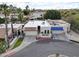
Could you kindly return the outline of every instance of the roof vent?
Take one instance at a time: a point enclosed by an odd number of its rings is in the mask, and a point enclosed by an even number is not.
[[[42,22],[43,26],[45,23],[46,22]]]

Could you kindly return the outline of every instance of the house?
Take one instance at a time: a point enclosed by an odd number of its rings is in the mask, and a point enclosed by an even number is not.
[[[45,11],[41,11],[37,10],[33,12],[30,14],[29,20],[30,19],[36,19],[43,18],[43,17],[45,13]]]
[[[5,29],[5,24],[0,24],[0,39],[5,39],[5,31],[6,27]],[[24,24],[13,24],[14,33],[19,34],[17,33],[19,29],[20,31],[22,29],[22,25]],[[12,28],[11,30],[11,24],[7,24],[8,26],[8,38],[11,43],[12,39],[11,40],[12,36],[12,30],[11,32]]]
[[[14,19],[18,19],[18,15],[20,14],[17,13],[12,13],[9,15],[9,19],[11,19],[11,17],[16,18]]]
[[[70,31],[70,24],[62,20],[28,20],[30,21],[26,24],[25,25],[23,29],[25,34],[25,36],[35,36],[37,40],[38,39],[49,39],[53,37],[53,35],[57,34],[61,35],[59,34],[66,34],[64,33],[68,34],[66,33]]]
[[[63,20],[50,20],[49,18],[48,22],[50,23],[51,27],[52,33],[55,34],[68,33],[70,30],[70,24]]]
[[[10,14],[6,16],[8,17],[6,18],[11,19],[12,16],[14,16],[12,17],[17,19],[19,14],[17,13],[10,13]],[[3,12],[1,10],[0,12],[0,18],[5,18],[5,16]]]
[[[26,25],[25,23],[24,29],[25,35],[28,36],[34,36],[39,37],[37,36],[42,37],[44,36],[44,39],[46,37],[50,37],[51,35],[51,29],[50,31],[51,27],[50,25],[47,21],[39,20],[30,20]]]

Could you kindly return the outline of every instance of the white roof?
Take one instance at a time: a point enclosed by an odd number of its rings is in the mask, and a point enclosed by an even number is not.
[[[13,24],[13,28],[18,28],[22,25],[24,24]],[[5,28],[5,24],[0,24],[0,28]],[[11,24],[7,24],[9,29],[10,27],[11,29]]]
[[[38,27],[36,26],[47,27],[51,25],[46,21],[40,20],[39,20],[32,20],[28,22],[24,27]]]
[[[64,26],[68,24],[70,25],[70,24],[63,20],[49,20],[47,21],[51,24],[49,25],[55,26]],[[55,24],[56,25],[54,25],[54,24]]]

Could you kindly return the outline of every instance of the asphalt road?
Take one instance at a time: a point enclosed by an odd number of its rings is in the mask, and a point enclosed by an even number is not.
[[[72,42],[68,42],[59,40],[51,40],[49,41],[38,41],[31,44],[20,51],[13,55],[9,56],[10,57],[48,57],[48,55],[59,53],[60,54],[65,55],[69,57],[79,57],[79,45],[76,44]]]

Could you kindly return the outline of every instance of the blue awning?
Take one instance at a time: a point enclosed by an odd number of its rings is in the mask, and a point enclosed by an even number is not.
[[[64,30],[63,27],[51,27],[51,30],[59,31],[63,31]]]

